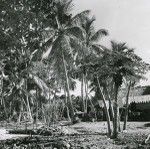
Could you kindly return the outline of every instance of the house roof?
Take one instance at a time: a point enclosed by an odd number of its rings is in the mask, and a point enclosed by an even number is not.
[[[129,104],[132,103],[146,103],[150,102],[150,95],[144,95],[140,96],[130,96],[129,99]],[[125,104],[125,100],[126,100],[124,96],[123,101]]]
[[[129,104],[132,103],[145,103],[150,102],[150,95],[143,95],[143,94],[147,87],[150,87],[148,86],[139,86],[137,87],[131,88],[129,96]],[[119,99],[123,101],[123,104],[125,104],[126,99],[127,89],[122,89],[119,94]]]
[[[129,104],[132,103],[150,103],[150,94],[148,95],[143,95],[144,92],[147,87],[150,87],[148,86],[137,86],[139,87],[135,87],[130,90],[129,99]],[[120,108],[124,106],[126,102],[126,99],[127,89],[122,89],[119,93],[118,97],[119,101],[118,99],[118,105]],[[104,106],[103,102],[102,100],[98,100],[98,103],[96,103],[100,105],[99,106],[103,108]],[[106,101],[106,104],[107,108],[109,107],[109,103],[107,99]]]

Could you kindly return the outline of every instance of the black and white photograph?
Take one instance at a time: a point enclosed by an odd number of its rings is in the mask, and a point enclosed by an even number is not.
[[[150,149],[150,0],[0,0],[0,149]]]

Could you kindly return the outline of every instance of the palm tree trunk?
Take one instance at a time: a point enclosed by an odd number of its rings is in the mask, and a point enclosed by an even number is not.
[[[4,112],[5,112],[6,119],[8,119],[8,116],[6,106],[5,101],[3,97],[3,94],[2,97],[1,96],[4,108]]]
[[[110,96],[108,92],[107,87],[103,88],[105,89],[106,95],[108,99],[109,103],[110,113],[111,111],[111,118],[113,122],[114,116],[114,111],[111,100]]]
[[[38,112],[39,105],[38,100],[39,94],[39,90],[36,86],[36,127],[37,129],[38,117],[39,115]]]
[[[3,91],[3,76],[1,74],[0,79],[0,97],[2,97]],[[0,102],[2,106],[3,103],[2,98],[0,100],[2,101]]]
[[[23,103],[21,102],[19,115],[18,119],[18,123],[20,123],[21,122],[21,118],[23,109]]]
[[[129,95],[131,86],[131,82],[130,80],[128,87],[126,98],[126,103],[125,110],[125,114],[124,121],[123,130],[126,130],[126,126],[128,118],[128,114],[129,100]]]
[[[0,84],[1,90],[1,96],[0,94],[1,98],[1,104],[3,105],[4,109],[4,111],[6,119],[8,119],[8,116],[5,102],[3,95],[3,77],[2,75],[0,82],[1,80]]]
[[[108,129],[108,135],[110,138],[111,134],[111,131],[110,118],[108,110],[106,104],[106,100],[101,87],[100,84],[98,77],[97,76],[97,81],[100,93],[101,93],[103,102],[104,104],[104,108],[106,116]]]
[[[71,120],[68,107],[67,96],[66,91],[64,86],[64,89],[65,99],[65,103],[67,115],[68,121],[72,121]]]
[[[118,114],[118,132],[121,132],[121,128],[120,121],[120,111]]]
[[[70,116],[73,123],[74,120],[74,111],[72,102],[70,94],[69,82],[67,70],[65,61],[64,56],[63,50],[62,52],[62,56],[64,69],[66,82],[66,89],[68,97],[68,104],[69,106],[68,107],[70,112]]]
[[[26,95],[27,107],[28,111],[28,115],[30,119],[30,121],[33,121],[31,110],[29,100],[28,92],[27,83],[28,83],[26,78],[25,82],[25,86],[27,94]]]
[[[53,117],[52,122],[53,120],[54,124],[57,119],[56,116],[57,118],[56,107],[56,90],[54,93],[54,97],[53,102],[54,100],[53,109]]]
[[[97,120],[96,110],[93,103],[92,102],[90,98],[88,98],[90,102],[94,112],[95,118]]]
[[[118,134],[118,120],[119,116],[118,118],[119,113],[118,104],[118,96],[117,98],[118,94],[118,88],[115,84],[115,95],[114,108],[114,120],[113,125],[114,123],[113,128],[113,138],[117,138]]]
[[[85,107],[84,94],[84,72],[82,75],[81,88],[81,96],[83,105],[82,109],[84,113],[85,111]]]
[[[26,97],[28,110],[28,114],[31,121],[33,121],[32,114],[31,115],[31,110],[29,102],[29,99],[28,94]]]
[[[85,111],[87,114],[88,101],[88,83],[86,75],[87,77],[87,75],[86,73],[84,80],[85,78]]]
[[[43,104],[43,102],[41,106],[42,112],[42,120],[43,120],[45,124],[49,124],[46,118],[47,114],[46,116],[46,112],[44,108]]]

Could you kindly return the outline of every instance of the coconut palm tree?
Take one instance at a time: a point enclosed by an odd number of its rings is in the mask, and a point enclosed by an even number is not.
[[[112,46],[111,50],[105,50],[105,53],[103,53],[103,58],[102,56],[99,58],[95,59],[95,63],[93,60],[93,66],[94,70],[92,73],[93,76],[96,75],[96,78],[99,89],[99,92],[103,95],[102,98],[104,103],[106,102],[105,100],[105,96],[104,96],[106,91],[103,93],[103,88],[106,90],[106,87],[105,81],[111,80],[113,83],[114,88],[112,88],[114,96],[114,110],[113,129],[113,137],[116,138],[118,133],[119,123],[119,116],[118,97],[118,93],[121,86],[123,82],[123,78],[132,77],[137,77],[139,76],[138,71],[142,74],[142,70],[146,70],[142,68],[144,65],[144,64],[138,56],[134,54],[133,50],[129,49],[126,45],[125,43],[121,43],[111,42]],[[105,108],[108,125],[108,130],[110,130],[109,117],[107,107]],[[104,81],[100,81],[102,80],[106,80]],[[145,66],[147,66],[146,63]]]
[[[83,102],[83,106],[84,112],[87,112],[87,91],[88,87],[87,74],[87,70],[86,63],[88,63],[90,62],[89,57],[89,55],[94,54],[95,54],[95,57],[98,54],[103,54],[101,53],[104,49],[104,47],[98,43],[101,39],[103,37],[108,35],[108,34],[107,30],[103,29],[98,29],[100,30],[95,31],[94,25],[95,17],[93,16],[92,18],[88,16],[83,20],[83,22],[81,24],[84,33],[83,38],[83,42],[82,49],[79,51],[78,52],[77,58],[76,65],[80,67],[80,71],[78,70],[80,72],[81,84],[81,95]],[[85,100],[84,97],[84,91],[85,93]],[[85,88],[85,92],[84,90]]]
[[[119,89],[121,86],[123,81],[123,77],[128,73],[132,73],[131,69],[128,69],[129,60],[126,56],[125,52],[128,51],[127,47],[125,43],[121,43],[111,42],[112,48],[112,54],[110,58],[110,70],[111,68],[110,75],[112,76],[114,84],[114,114],[113,137],[116,138],[118,133],[119,112],[118,101],[118,95]]]
[[[106,90],[105,86],[105,82],[106,82],[108,78],[107,74],[109,73],[109,69],[107,65],[105,64],[107,64],[107,60],[104,54],[102,57],[101,54],[99,58],[98,56],[90,62],[93,62],[89,65],[88,74],[92,75],[91,76],[90,78],[91,84],[94,88],[93,88],[98,96],[103,101],[105,113],[107,122],[108,131],[108,135],[110,138],[111,134],[112,130],[111,131],[110,117],[107,105],[106,104],[107,97],[106,95],[105,88]],[[99,98],[98,100],[100,100]]]
[[[70,94],[70,85],[69,81],[70,79],[68,75],[69,73],[69,68],[73,67],[74,59],[74,52],[73,50],[78,48],[78,44],[74,45],[71,44],[74,43],[79,43],[79,42],[83,37],[81,28],[77,25],[80,19],[82,21],[82,17],[89,13],[89,11],[85,11],[73,17],[70,11],[72,7],[72,1],[70,0],[67,0],[63,1],[57,1],[55,7],[55,12],[54,23],[52,27],[50,29],[51,34],[50,39],[45,42],[44,46],[48,48],[47,52],[43,54],[42,59],[44,59],[48,54],[49,56],[50,63],[53,68],[55,73],[59,76],[58,79],[61,75],[61,79],[66,81],[65,85],[68,98],[68,102],[70,113],[71,118],[73,121],[74,115],[74,111]]]
[[[148,65],[143,63],[141,58],[140,58],[135,54],[133,49],[129,49],[126,45],[126,43],[119,43],[112,41],[111,44],[111,52],[110,57],[108,62],[108,66],[110,70],[111,71],[107,74],[113,79],[114,85],[114,114],[113,137],[116,138],[118,133],[119,117],[118,97],[118,93],[120,88],[123,83],[123,78],[125,78],[128,76],[133,77],[140,76],[138,75],[143,73],[141,72],[145,69],[141,67],[141,66],[146,66]],[[139,71],[140,73],[138,74],[137,72]],[[143,69],[141,71],[141,68]]]

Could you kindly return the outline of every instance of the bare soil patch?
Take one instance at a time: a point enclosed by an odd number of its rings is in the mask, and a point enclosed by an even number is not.
[[[61,149],[66,148],[68,144],[68,148],[77,149],[148,149],[150,148],[150,144],[144,144],[144,141],[150,133],[150,129],[147,127],[145,127],[146,122],[129,122],[127,126],[127,130],[119,134],[118,139],[114,140],[107,137],[107,126],[106,122],[91,122],[93,123],[87,122],[83,122],[72,125],[68,126],[64,126],[61,128],[64,133],[65,134],[54,136],[32,136],[21,135],[7,134],[5,129],[4,128],[0,129],[0,136],[1,144],[2,144],[4,140],[15,140],[17,138],[22,139],[22,144],[26,141],[30,142],[30,145],[34,145],[31,147],[37,149],[37,145],[43,145],[44,148],[49,149],[54,148],[54,143],[56,148],[56,146]],[[45,146],[50,144],[52,142],[53,145],[49,146]],[[18,144],[14,141],[14,146]],[[25,137],[29,139],[23,140]],[[2,145],[0,147],[6,149]],[[20,148],[19,148],[19,144],[17,149],[22,149]],[[27,146],[27,142],[25,145]],[[59,143],[59,147],[57,146]],[[48,139],[47,141],[45,140]]]

